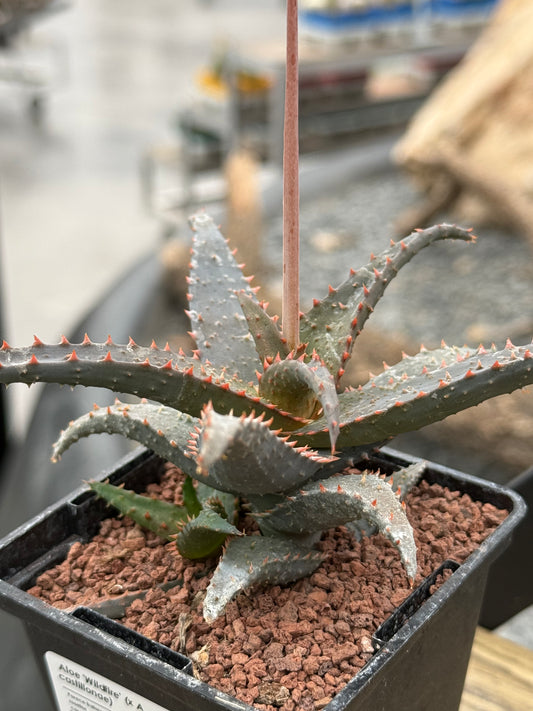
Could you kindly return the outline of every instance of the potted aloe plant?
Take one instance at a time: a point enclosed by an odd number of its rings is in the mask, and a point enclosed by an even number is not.
[[[431,602],[415,611],[433,588],[434,576],[415,590],[374,645],[381,648],[358,675],[327,707],[331,709],[425,708],[438,692],[441,710],[457,709],[488,565],[524,511],[519,497],[496,487],[397,455],[375,453],[390,438],[533,382],[533,344],[485,350],[443,346],[404,358],[357,389],[342,388],[342,376],[361,332],[392,278],[422,249],[442,239],[475,240],[471,232],[448,224],[414,232],[350,272],[344,282],[301,315],[298,292],[297,2],[289,0],[287,18],[287,75],[284,178],[284,274],[282,327],[270,316],[241,271],[229,246],[208,214],[192,217],[193,242],[189,281],[189,317],[197,348],[191,356],[165,347],[93,342],[45,344],[38,338],[27,348],[14,348],[4,341],[0,349],[0,381],[96,386],[140,397],[140,402],[96,409],[68,425],[53,448],[56,459],[77,439],[99,432],[123,434],[148,448],[107,476],[54,507],[6,539],[0,550],[0,598],[4,607],[25,619],[39,662],[49,678],[59,711],[99,704],[111,707],[151,710],[251,708],[194,678],[188,659],[116,623],[89,607],[58,610],[25,592],[47,568],[63,559],[73,544],[87,541],[110,512],[101,499],[171,544],[181,557],[203,560],[214,556],[218,561],[200,603],[205,625],[216,625],[239,594],[261,585],[279,586],[314,574],[326,557],[318,542],[323,532],[347,524],[355,537],[377,533],[389,540],[405,568],[404,577],[413,582],[417,572],[417,548],[403,498],[422,477],[478,498],[510,513],[498,529],[431,598]],[[161,459],[178,466],[183,475],[183,503],[178,504],[138,494],[139,484],[159,475]],[[297,701],[271,693],[261,707],[296,708]],[[134,599],[115,589],[111,594],[123,609]],[[166,579],[158,588],[168,590],[185,581]],[[210,653],[204,648],[196,650],[196,662]],[[308,707],[323,708],[330,698]],[[457,563],[448,563],[445,570],[456,571]],[[363,472],[352,467],[364,460]]]

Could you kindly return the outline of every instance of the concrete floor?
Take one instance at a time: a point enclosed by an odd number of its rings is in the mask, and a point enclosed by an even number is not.
[[[55,79],[46,98],[42,123],[34,124],[27,109],[28,95],[19,89],[0,84],[0,174],[1,228],[0,260],[6,332],[0,336],[19,346],[30,342],[35,332],[44,340],[54,341],[73,327],[117,276],[151,251],[160,239],[160,225],[141,200],[140,161],[148,148],[161,140],[173,139],[171,124],[173,115],[190,101],[194,93],[194,72],[208,60],[215,42],[246,43],[284,37],[283,3],[278,0],[203,0],[152,0],[148,3],[141,0],[79,0],[33,26],[21,49],[28,56],[46,57]],[[30,663],[17,657],[19,627],[2,617],[2,639],[12,639],[12,659],[0,660],[0,711],[28,711],[35,706],[36,691],[28,688],[28,678],[34,671]],[[33,399],[25,387],[9,389],[15,431],[21,435]],[[515,639],[533,629],[531,621],[521,624],[518,633],[506,632]],[[37,708],[46,710],[44,701]]]

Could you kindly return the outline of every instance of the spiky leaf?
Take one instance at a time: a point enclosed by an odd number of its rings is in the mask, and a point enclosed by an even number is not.
[[[428,372],[446,368],[463,359],[471,356],[477,350],[467,347],[447,346],[444,342],[438,349],[427,349],[423,346],[414,356],[403,354],[402,360],[393,366],[384,364],[384,370],[378,375],[371,376],[370,381],[376,387],[387,389],[395,388],[405,381],[406,377],[416,377]]]
[[[218,490],[198,480],[196,486],[196,493],[203,508],[212,508],[229,521],[235,523],[237,519],[239,510],[239,499],[234,494]]]
[[[186,474],[196,476],[196,463],[185,454],[191,434],[199,420],[170,408],[149,403],[127,404],[117,402],[115,405],[94,410],[70,423],[53,447],[53,459],[58,459],[70,446],[81,438],[97,433],[118,433],[142,444],[182,469]]]
[[[300,324],[300,340],[307,345],[306,350],[310,354],[315,350],[323,360],[337,381],[343,373],[345,365],[350,356],[355,341],[388,285],[402,267],[408,263],[419,251],[436,241],[446,239],[459,239],[473,242],[474,236],[468,231],[453,225],[442,224],[423,230],[416,231],[397,243],[392,243],[390,247],[371,259],[367,265],[351,273],[347,280],[336,289],[330,289],[330,293],[321,302],[317,301],[314,305],[302,318]]]
[[[390,482],[392,489],[399,497],[401,501],[404,501],[407,495],[420,481],[427,468],[427,463],[422,460],[397,470],[392,473]]]
[[[203,413],[201,425],[198,429],[196,436],[197,441],[189,450],[190,455],[196,459],[201,473],[196,475],[201,481],[203,473],[211,484],[222,491],[236,492],[242,495],[253,494],[259,495],[289,490],[302,485],[326,462],[331,460],[305,449],[301,451],[290,446],[284,439],[280,439],[262,420],[251,416],[238,418],[231,416],[220,415],[208,406]]]
[[[242,291],[237,294],[242,309],[247,321],[249,330],[254,340],[256,349],[261,362],[272,359],[279,355],[282,359],[289,355],[289,348],[278,327],[275,320],[269,316],[264,307],[252,296]]]
[[[324,558],[322,553],[290,540],[275,537],[247,536],[248,537],[231,539],[207,589],[203,607],[204,618],[209,622],[214,621],[223,611],[228,602],[241,592],[255,584],[285,584],[310,574],[318,567]]]
[[[181,555],[190,559],[197,559],[211,556],[218,552],[228,536],[239,536],[243,535],[240,531],[212,509],[203,509],[197,516],[186,523],[181,529],[176,538],[177,548]]]
[[[416,362],[411,360],[406,371],[404,361],[390,368],[357,390],[344,392],[339,397],[341,423],[338,444],[342,446],[356,446],[381,442],[398,434],[414,430],[458,412],[469,408],[495,396],[508,393],[533,383],[533,343],[518,347],[508,343],[505,349],[486,351],[483,347],[464,356],[458,351],[455,361],[431,370],[426,366],[431,357],[430,351],[425,351],[420,359],[424,364],[419,373],[409,375]],[[327,446],[328,438],[326,418],[321,418],[295,433],[295,439],[316,447]]]
[[[409,577],[413,579],[416,573],[416,548],[411,527],[398,496],[394,493],[390,484],[379,475],[368,472],[358,475],[348,475],[332,478],[303,487],[300,492],[289,497],[271,511],[256,516],[281,533],[302,535],[348,523],[352,521],[362,519],[374,526],[393,543],[399,551]]]
[[[400,501],[404,501],[408,493],[419,483],[426,468],[426,462],[419,461],[393,472],[389,481],[393,491],[398,495]],[[379,531],[378,526],[367,519],[362,518],[348,522],[347,527],[358,541],[363,536],[368,536],[373,535]]]
[[[233,503],[235,495],[252,492],[265,493],[276,490],[286,490],[305,482],[324,463],[331,460],[314,453],[295,449],[279,438],[259,419],[219,415],[207,407],[201,420],[169,408],[149,403],[124,404],[117,401],[115,405],[94,410],[70,423],[53,447],[53,459],[57,460],[70,446],[81,438],[98,433],[116,433],[128,437],[152,450],[207,486],[215,496],[219,492],[229,492]],[[199,452],[197,439],[201,433]]]
[[[87,337],[81,344],[73,344],[64,339],[57,345],[43,344],[38,338],[30,348],[12,348],[4,343],[0,348],[0,383],[24,382],[28,384],[43,382],[100,387],[149,399],[198,417],[205,403],[212,402],[219,412],[250,412],[253,408],[257,414],[264,412],[274,417],[274,424],[290,431],[302,424],[286,414],[282,415],[270,404],[260,400],[256,387],[229,375],[222,369],[216,369],[198,359],[153,346],[146,348],[131,342],[127,345],[116,345],[109,340],[104,343],[93,343]]]
[[[122,514],[128,516],[141,526],[150,530],[162,537],[169,540],[177,534],[189,517],[186,508],[162,500],[149,497],[110,484],[106,482],[92,481],[88,486],[110,505],[115,507]]]
[[[226,241],[209,216],[205,214],[197,214],[191,218],[193,238],[189,287],[190,306],[189,311],[192,327],[192,334],[197,343],[202,361],[211,363],[216,367],[228,369],[230,375],[236,374],[244,383],[255,380],[255,372],[261,365],[236,293],[240,291],[253,294]]]

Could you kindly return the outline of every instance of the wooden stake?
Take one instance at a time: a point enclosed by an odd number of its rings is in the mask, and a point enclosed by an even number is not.
[[[282,330],[290,348],[295,349],[299,344],[299,146],[298,113],[299,80],[298,71],[298,0],[287,0],[286,60],[283,169],[283,281],[282,304]]]

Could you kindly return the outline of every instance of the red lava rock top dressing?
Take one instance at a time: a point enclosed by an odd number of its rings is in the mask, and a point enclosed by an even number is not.
[[[120,621],[140,633],[192,658],[197,677],[263,711],[309,711],[323,708],[373,655],[372,636],[376,629],[411,592],[399,554],[383,536],[375,535],[357,542],[344,526],[327,532],[318,545],[328,555],[316,573],[287,587],[273,586],[243,594],[227,606],[226,613],[209,626],[202,618],[202,601],[215,561],[192,561],[181,558],[173,545],[138,527],[127,518],[103,520],[99,534],[87,544],[74,543],[66,560],[40,576],[29,592],[60,608],[91,604],[105,597],[151,588],[144,598],[133,601]],[[408,516],[414,528],[418,554],[418,573],[415,586],[449,557],[460,563],[504,520],[508,512],[472,500],[468,495],[423,482],[407,496]],[[180,502],[180,472],[169,464],[160,483],[149,486],[147,493]],[[183,584],[166,591],[153,585],[180,578]]]

